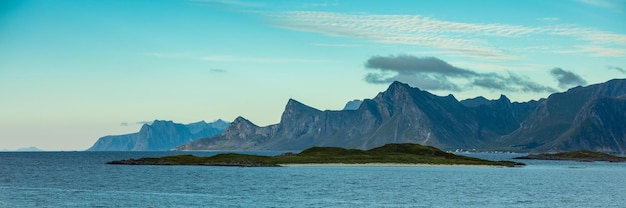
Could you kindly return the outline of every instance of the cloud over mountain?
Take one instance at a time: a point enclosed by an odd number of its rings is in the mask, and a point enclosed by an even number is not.
[[[388,84],[394,81],[402,81],[426,90],[442,90],[459,91],[476,87],[491,90],[515,92],[521,91],[526,92],[555,92],[553,88],[536,83],[525,77],[510,72],[505,75],[494,73],[481,73],[467,69],[457,67],[435,57],[419,57],[408,55],[400,55],[392,56],[374,56],[367,60],[365,64],[365,68],[379,71],[368,73],[364,79],[366,82],[374,84]]]
[[[557,67],[550,70],[550,74],[558,81],[559,87],[564,88],[581,85],[586,85],[587,83],[588,82],[578,75],[570,71],[567,71]]]

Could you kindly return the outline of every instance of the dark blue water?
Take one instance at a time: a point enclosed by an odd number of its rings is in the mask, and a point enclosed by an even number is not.
[[[133,166],[105,165],[107,161],[149,156],[154,157],[179,153],[167,152],[60,152],[18,153],[2,152],[0,156],[0,207],[626,207],[626,163],[590,163],[543,161],[523,161],[530,165],[522,168],[448,167],[313,167],[253,168],[190,166]],[[470,156],[504,159],[517,155],[493,154],[470,154]],[[210,155],[215,153],[203,152],[194,154]]]

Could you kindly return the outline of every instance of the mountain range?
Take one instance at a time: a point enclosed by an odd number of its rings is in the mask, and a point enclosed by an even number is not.
[[[203,121],[187,124],[186,125],[172,122],[173,121],[156,120],[150,124],[145,124],[141,127],[140,132],[122,135],[107,136],[99,138],[94,145],[86,151],[166,151],[178,146],[192,141],[197,139],[210,137],[220,133],[230,124],[220,119],[219,119],[210,123]]]
[[[172,150],[300,150],[315,146],[330,146],[346,148],[368,149],[390,143],[414,143],[433,146],[444,149],[502,150],[524,152],[551,152],[581,150],[581,149],[613,153],[626,154],[626,79],[615,79],[605,83],[573,88],[565,92],[552,94],[548,98],[537,101],[521,102],[511,102],[504,94],[498,100],[488,100],[482,97],[459,101],[453,95],[438,96],[399,82],[392,83],[387,90],[370,99],[351,104],[341,111],[323,111],[310,107],[292,99],[288,101],[279,123],[263,127],[259,127],[243,117],[238,117],[222,132],[213,136],[195,140],[177,147]]]

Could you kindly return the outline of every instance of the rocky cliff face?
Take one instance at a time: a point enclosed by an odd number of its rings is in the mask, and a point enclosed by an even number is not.
[[[228,129],[221,134],[210,138],[200,139],[176,148],[175,150],[237,149],[242,150],[300,150],[313,146],[332,146],[350,148],[368,149],[390,143],[415,143],[443,148],[474,148],[484,146],[492,138],[485,136],[500,135],[514,130],[512,126],[518,126],[528,113],[534,104],[511,103],[505,97],[498,101],[490,101],[472,109],[464,105],[451,95],[443,97],[437,96],[395,81],[386,91],[378,94],[375,98],[364,100],[356,110],[331,111],[322,111],[312,108],[292,99],[288,101],[279,124],[263,127],[259,127],[242,118],[238,118]],[[497,113],[519,108],[519,112]],[[509,127],[510,131],[498,129],[503,125]],[[488,123],[494,118],[501,122]],[[490,113],[480,117],[484,111]]]
[[[214,128],[213,125],[222,126],[224,121],[219,120],[213,123],[207,123],[203,121],[186,125],[175,123],[171,121],[165,121],[155,120],[151,125],[144,124],[139,132],[130,134],[113,136],[106,136],[99,139],[88,151],[165,151],[177,146],[190,142],[196,139],[209,137],[221,133],[223,129]]]
[[[626,127],[623,123],[626,119],[624,101],[626,93],[626,80],[612,80],[605,83],[582,87],[572,88],[566,92],[552,94],[537,107],[522,124],[522,126],[502,139],[500,145],[508,145],[519,151],[530,151],[535,152],[589,150],[624,154],[624,143]]]

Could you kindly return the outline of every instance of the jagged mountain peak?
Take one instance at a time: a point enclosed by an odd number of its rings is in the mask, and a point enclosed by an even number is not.
[[[240,134],[242,132],[248,132],[252,130],[252,129],[256,129],[261,128],[249,120],[241,116],[238,116],[222,133],[222,135]]]
[[[450,94],[444,97],[450,101],[455,102],[459,102],[454,95]]]
[[[382,93],[388,94],[407,93],[413,90],[420,91],[422,91],[418,88],[414,88],[405,83],[403,83],[398,81],[394,81],[387,89],[387,90]]]
[[[230,124],[230,122],[225,121],[221,119],[219,119],[217,120],[207,124],[208,125],[214,128],[222,130],[226,129]]]
[[[511,103],[510,99],[506,96],[502,94],[501,94],[498,100],[498,101],[502,102]]]
[[[285,109],[299,109],[313,111],[319,111],[319,110],[304,104],[294,99],[290,98],[287,104],[286,105]]]
[[[286,121],[291,121],[300,117],[307,115],[311,115],[320,113],[321,111],[312,107],[305,105],[300,102],[290,98],[281,117],[281,122]]]
[[[412,88],[407,84],[399,81],[395,81],[391,83],[388,89],[403,88]]]
[[[252,122],[245,118],[241,116],[238,116],[231,124],[231,125],[246,124],[253,125],[257,126],[256,125],[252,123]]]
[[[423,93],[431,94],[430,93],[422,91],[418,88],[414,88],[404,83],[398,81],[394,81],[386,90],[378,94],[373,100],[380,102],[386,101],[387,102],[405,102],[411,100],[416,95],[424,95]]]

